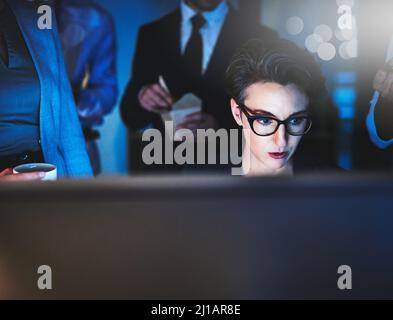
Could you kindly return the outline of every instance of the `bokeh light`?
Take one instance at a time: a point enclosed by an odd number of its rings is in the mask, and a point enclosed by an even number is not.
[[[320,45],[317,52],[320,59],[325,61],[329,61],[333,59],[336,55],[336,49],[334,45],[328,42],[325,42]]]
[[[297,16],[293,16],[288,19],[286,25],[286,30],[288,34],[293,35],[298,35],[303,31],[304,27],[304,22],[301,18]]]

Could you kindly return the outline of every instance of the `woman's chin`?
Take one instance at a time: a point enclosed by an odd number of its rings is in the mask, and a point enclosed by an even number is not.
[[[270,170],[275,171],[284,169],[287,165],[288,164],[288,160],[286,159],[275,159],[269,158],[271,159],[266,159],[265,162],[266,165]]]
[[[252,167],[253,167],[258,171],[263,171],[267,173],[269,172],[273,173],[275,172],[284,170],[288,165],[290,161],[291,157],[290,156],[286,158],[279,159],[275,158],[272,157],[268,154],[261,155],[261,154],[258,155],[254,153],[254,162],[256,159],[256,161]]]

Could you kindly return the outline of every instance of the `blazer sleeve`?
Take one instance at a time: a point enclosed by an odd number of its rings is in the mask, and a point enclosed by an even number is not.
[[[59,37],[58,38],[57,28],[53,28],[53,36],[56,48],[56,52],[58,59],[58,83],[60,98],[60,106],[59,125],[60,129],[59,142],[59,147],[65,162],[66,168],[66,175],[71,178],[76,177],[76,178],[91,177],[93,176],[90,160],[87,153],[86,146],[81,127],[77,113],[76,107],[67,73],[65,67],[62,50]]]
[[[90,125],[98,123],[102,121],[102,117],[112,111],[116,103],[118,91],[116,64],[116,38],[114,21],[109,17],[102,17],[102,24],[97,47],[95,47],[95,53],[92,59],[90,69],[90,78],[87,88],[80,90],[78,98],[78,105],[79,115],[83,124]]]
[[[384,134],[380,134],[381,130],[377,127],[382,125],[381,123],[376,121],[376,115],[381,120],[381,114],[376,113],[381,111],[376,108],[382,108],[382,103],[386,103],[386,101],[383,101],[378,92],[375,92],[372,100],[370,104],[370,111],[367,118],[367,125],[371,140],[377,146],[382,149],[385,149],[392,145],[393,145],[393,136],[390,138]],[[384,116],[386,125],[390,125],[393,132],[393,103],[389,106],[392,113],[389,115],[387,114]]]
[[[154,38],[154,33],[148,26],[144,26],[139,31],[136,50],[133,63],[131,79],[125,91],[125,93],[122,99],[120,108],[122,120],[129,129],[135,131],[140,131],[147,127],[158,127],[161,122],[161,118],[156,114],[143,109],[139,102],[138,96],[141,89],[145,86],[149,84],[157,83],[159,75],[158,58],[156,55],[160,53],[156,48],[156,42]]]
[[[367,119],[367,125],[371,140],[378,148],[385,149],[392,145],[393,145],[393,103],[380,96],[379,92],[375,92],[372,99],[370,103],[370,110]],[[390,41],[388,50],[387,51],[386,62],[393,58],[393,36]]]

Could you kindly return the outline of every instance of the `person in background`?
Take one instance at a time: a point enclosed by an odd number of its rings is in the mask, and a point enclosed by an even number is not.
[[[393,19],[390,18],[393,11],[393,2],[389,0],[370,1],[366,0],[358,0],[356,4],[356,18],[358,45],[358,58],[353,66],[356,73],[356,101],[355,116],[353,124],[353,137],[352,141],[353,169],[362,172],[379,172],[388,173],[392,172],[393,159],[392,154],[389,150],[389,130],[386,126],[389,122],[389,103],[383,84],[387,78],[385,71],[390,71],[389,60],[393,58],[393,31]]]
[[[142,26],[139,32],[131,79],[122,99],[121,108],[121,114],[123,121],[129,129],[132,137],[136,136],[135,141],[140,141],[140,135],[145,129],[154,128],[163,131],[163,121],[158,113],[163,110],[170,110],[173,104],[185,94],[190,92],[202,99],[202,111],[188,116],[176,129],[205,129],[234,128],[231,112],[225,107],[229,99],[223,81],[226,67],[235,51],[248,39],[259,38],[267,43],[278,36],[275,32],[263,26],[256,20],[254,24],[246,21],[230,6],[226,0],[181,0],[178,9],[158,20]],[[130,154],[141,156],[136,143],[131,148]],[[164,79],[165,86],[159,80]]]
[[[371,102],[371,108],[367,120],[367,124],[371,139],[375,145],[382,149],[385,149],[393,145],[393,38],[391,44],[388,54],[388,61],[385,66],[378,71],[375,77],[373,87],[375,91],[374,96]]]
[[[54,23],[51,29],[39,29],[37,25],[37,12],[39,3],[25,0],[0,0],[0,177],[0,181],[41,180],[42,173],[13,175],[12,168],[21,164],[37,162],[47,162],[56,166],[60,178],[69,177],[73,178],[88,177],[92,176],[92,171],[83,137],[65,67],[56,25]]]
[[[97,176],[101,171],[100,157],[96,142],[100,137],[99,133],[95,128],[103,123],[103,117],[112,111],[117,101],[118,89],[116,67],[116,38],[114,22],[110,13],[105,10],[93,1],[89,0],[80,1],[74,0],[56,0],[55,4],[60,36],[63,47],[65,61],[77,106],[77,110],[82,127],[94,173]]]
[[[245,132],[245,144],[243,155],[243,173],[250,176],[271,175],[292,175],[301,171],[313,171],[318,169],[317,155],[311,159],[296,159],[296,152],[303,136],[312,130],[312,120],[310,116],[310,107],[319,99],[326,95],[325,80],[319,67],[311,56],[306,52],[287,40],[281,40],[267,48],[259,40],[252,40],[245,44],[243,48],[234,56],[226,72],[226,83],[228,91],[231,97],[231,108],[233,117],[236,122]]]

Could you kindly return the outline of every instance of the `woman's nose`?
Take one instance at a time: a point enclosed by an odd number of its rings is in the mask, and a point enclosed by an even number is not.
[[[284,125],[281,125],[277,131],[274,135],[274,142],[277,146],[281,148],[285,148],[287,144],[287,135],[286,130]]]

